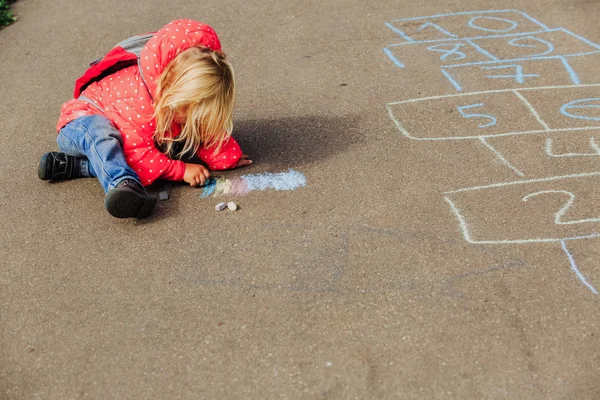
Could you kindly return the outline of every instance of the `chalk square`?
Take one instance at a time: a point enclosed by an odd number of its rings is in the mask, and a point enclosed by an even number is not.
[[[600,51],[600,46],[567,30],[558,28],[549,31],[509,37],[480,38],[474,41],[478,46],[497,57],[498,60],[506,60],[530,58],[537,58],[555,56],[570,56],[588,54]]]
[[[568,85],[576,85],[581,83],[576,71],[571,66],[566,58],[561,57],[537,60],[536,59],[513,61],[476,63],[468,64],[450,65],[442,68],[442,73],[457,91],[464,92],[498,90],[511,88],[516,89],[538,87]]]
[[[513,91],[500,91],[494,92],[471,93],[410,100],[386,105],[390,116],[402,134],[410,139],[427,140],[475,139],[482,137],[508,134],[525,130],[537,131],[545,129],[540,124],[527,106],[518,97]]]
[[[561,240],[596,235],[600,232],[600,213],[597,206],[600,201],[600,172],[499,183],[490,185],[466,188],[445,193],[445,199],[456,218],[463,236],[468,242],[476,244],[531,243],[557,242]]]
[[[483,52],[475,46],[465,41],[456,40],[458,41],[432,43],[408,42],[396,45],[390,45],[385,48],[384,51],[391,61],[395,63],[402,68],[408,68],[415,67],[422,68],[425,66],[437,66],[438,68],[445,65],[490,61],[494,60],[490,56]]]
[[[542,133],[487,138],[487,142],[513,166],[516,170],[521,171],[523,179],[534,179],[555,176],[598,172],[600,163],[600,129],[588,129],[582,130],[549,131]]]
[[[596,84],[589,85],[571,86],[551,89],[529,90],[519,91],[526,100],[536,111],[542,120],[548,125],[550,129],[583,129],[593,127],[600,127],[600,85]]]

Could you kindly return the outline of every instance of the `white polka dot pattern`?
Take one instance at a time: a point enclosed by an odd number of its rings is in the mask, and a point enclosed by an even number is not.
[[[136,171],[144,184],[150,184],[157,179],[182,180],[185,170],[185,164],[178,160],[171,160],[156,148],[153,141],[154,127],[153,114],[154,110],[150,93],[155,93],[156,81],[168,63],[182,51],[193,46],[205,46],[215,50],[221,50],[220,42],[214,30],[209,26],[196,21],[182,19],[173,21],[157,32],[148,42],[141,52],[140,61],[147,87],[140,78],[140,71],[137,65],[120,70],[105,78],[88,86],[83,94],[101,107],[106,115],[122,134],[123,150],[129,163]],[[198,155],[213,169],[228,169],[235,166],[242,153],[235,139],[231,138],[222,147],[218,154],[214,154],[214,149],[201,148]],[[85,101],[75,99],[63,104],[57,127],[57,131],[72,120],[81,116],[97,114],[101,112]],[[172,133],[176,137],[180,132],[180,127],[174,123]],[[164,169],[151,168],[156,162],[163,163]]]

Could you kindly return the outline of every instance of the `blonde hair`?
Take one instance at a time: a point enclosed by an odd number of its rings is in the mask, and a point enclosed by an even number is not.
[[[235,101],[235,82],[233,69],[223,53],[203,47],[192,47],[182,52],[169,63],[157,81],[157,92],[154,101],[156,125],[154,139],[166,154],[171,154],[175,142],[183,142],[183,148],[176,156],[180,156],[193,150],[195,154],[200,147],[215,148],[215,153],[219,152],[221,146],[231,135],[233,128],[232,114]],[[185,122],[179,135],[173,138],[170,130],[176,117],[185,114]]]

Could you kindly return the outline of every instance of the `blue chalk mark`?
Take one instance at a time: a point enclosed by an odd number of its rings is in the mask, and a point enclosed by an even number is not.
[[[447,65],[443,66],[445,68],[451,68],[469,66],[479,65],[486,64],[492,64],[513,62],[528,61],[534,61],[554,59],[559,59],[575,57],[583,56],[600,53],[600,51],[593,51],[591,52],[579,53],[566,56],[546,56],[531,58],[506,59],[498,61],[488,61],[472,62],[468,63]]]
[[[573,84],[578,85],[581,83],[578,75],[569,63],[565,57],[560,57],[560,59],[568,73]]]
[[[203,198],[209,197],[215,190],[217,185],[216,184],[216,179],[212,178],[210,178],[210,182],[205,185],[203,189],[203,192],[200,197]]]
[[[459,40],[461,41],[476,40],[485,39],[502,38],[524,36],[528,36],[542,33],[560,31],[564,30],[560,28],[551,29],[540,31],[526,32],[509,34],[499,35],[476,36],[472,37],[452,38],[437,39],[423,40],[412,40],[411,43],[400,43],[388,44],[388,46],[400,46],[408,44],[432,43],[436,42],[449,41],[455,41]]]
[[[522,65],[516,64],[511,65],[504,65],[485,67],[481,68],[485,70],[502,69],[511,68],[515,68],[515,75],[489,75],[486,77],[493,79],[513,79],[520,84],[525,84],[525,79],[523,78],[530,77],[538,77],[538,74],[524,74]]]
[[[403,21],[411,21],[423,19],[437,18],[453,16],[466,15],[482,14],[491,13],[517,13],[534,23],[538,25],[544,29],[549,29],[546,25],[540,22],[521,11],[508,9],[509,10],[491,10],[468,12],[461,12],[442,14],[427,16],[408,18],[393,20],[390,22]]]
[[[465,118],[486,118],[491,121],[486,124],[482,125],[478,125],[479,128],[486,128],[494,125],[497,123],[497,119],[491,115],[485,114],[467,113],[464,111],[472,108],[481,107],[485,105],[482,103],[476,103],[478,104],[473,104],[461,106],[458,106],[458,110],[461,115]]]
[[[391,23],[387,22],[386,21],[385,25],[397,34],[409,42],[413,42],[415,40],[413,39],[401,30],[393,26]]]
[[[439,25],[431,22],[426,22],[416,30],[420,31],[428,27],[433,27],[439,31],[447,36],[458,38],[459,36],[452,33],[443,28]]]
[[[391,59],[394,64],[400,68],[404,68],[405,67],[403,63],[400,62],[388,48],[384,48],[383,50],[386,55]]]
[[[559,28],[559,30],[574,37],[579,40],[597,49],[600,49],[600,45],[590,41],[590,40],[587,39],[568,30],[563,28]]]
[[[526,37],[521,37],[509,40],[508,43],[513,46],[520,47],[532,48],[536,48],[538,46],[522,43],[524,44],[518,44],[517,41],[529,39],[536,41],[543,44],[547,46],[547,50],[541,53],[531,54],[526,57],[535,57],[544,56],[553,52],[555,49],[554,45],[550,42],[533,36],[524,36]]]
[[[468,26],[471,28],[480,30],[488,32],[507,32],[513,30],[518,27],[518,22],[502,18],[491,17],[483,16],[477,16],[468,21]],[[511,24],[511,27],[506,29],[495,29],[485,28],[474,24],[474,21],[478,19],[488,19],[507,22]]]
[[[440,60],[446,61],[449,56],[456,54],[459,58],[450,58],[451,61],[463,59],[468,56],[464,53],[457,50],[466,44],[463,43],[443,43],[427,47],[427,51],[428,50],[436,52],[446,53],[440,57]],[[452,46],[452,49],[448,49],[438,48],[441,46]]]
[[[299,187],[306,186],[306,179],[303,174],[290,168],[288,172],[280,173],[267,173],[252,175],[244,175],[240,178],[245,180],[248,186],[249,191],[257,190],[262,191],[267,189],[284,190],[293,190]]]
[[[576,115],[569,112],[568,113],[568,109],[575,108],[585,109],[590,108],[600,108],[600,104],[581,105],[575,105],[583,102],[592,101],[600,101],[600,98],[588,98],[584,99],[581,99],[573,101],[563,105],[560,109],[561,114],[571,118],[586,120],[596,121],[600,121],[600,117],[596,117],[580,115]]]
[[[447,78],[457,91],[462,91],[462,88],[458,82],[451,76],[449,72],[444,69],[444,67],[442,67],[441,70],[442,74]]]
[[[598,291],[588,282],[583,274],[579,270],[577,266],[573,256],[569,251],[566,245],[566,241],[561,239],[561,246],[568,258],[570,263],[571,269],[576,275],[580,282],[584,284],[590,291],[596,295],[598,295]]]
[[[592,233],[594,234],[583,236],[578,236],[561,239],[566,241],[569,240],[579,240],[584,239],[599,238],[600,236],[600,234],[596,233]]]
[[[545,29],[549,29],[549,27],[536,19],[530,16],[524,12],[517,10],[512,10],[515,12],[521,14],[521,16],[522,16],[535,24],[536,24]]]
[[[499,61],[499,59],[495,56],[484,49],[473,41],[474,40],[467,39],[466,42],[470,44],[472,46],[478,51],[485,56],[489,58],[494,61]]]

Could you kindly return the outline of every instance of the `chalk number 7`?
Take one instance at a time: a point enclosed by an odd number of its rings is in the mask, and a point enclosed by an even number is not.
[[[468,105],[458,106],[458,110],[461,115],[465,118],[484,118],[490,121],[484,124],[478,125],[479,128],[486,128],[495,125],[497,121],[495,117],[487,114],[468,113],[464,111],[470,109],[484,106],[484,103],[477,103]]]

